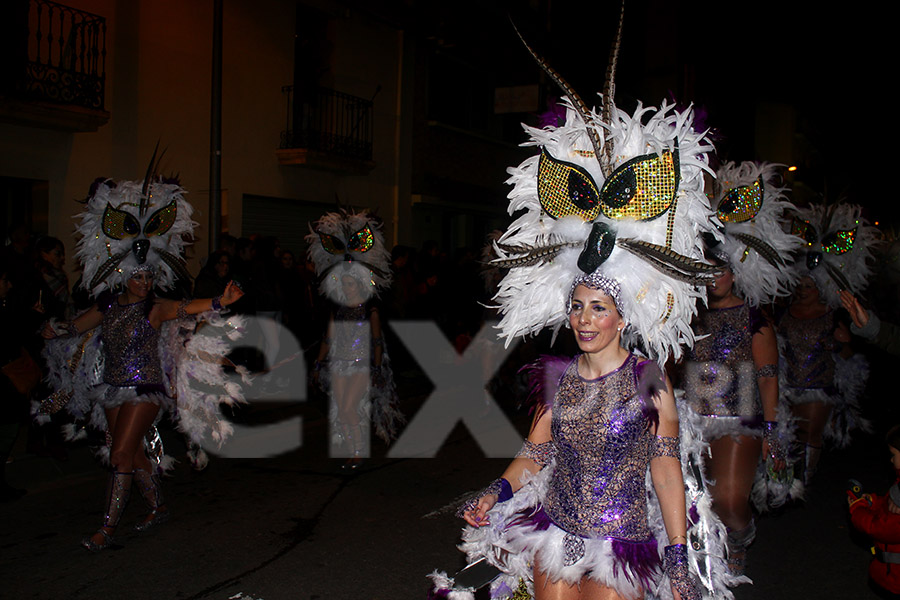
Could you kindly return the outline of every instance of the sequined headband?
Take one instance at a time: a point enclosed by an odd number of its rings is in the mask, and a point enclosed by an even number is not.
[[[582,285],[590,289],[602,291],[612,299],[618,312],[621,314],[620,296],[621,290],[618,282],[610,278],[604,276],[596,270],[589,274],[583,274],[576,277],[571,286],[568,296],[568,300],[566,308],[566,315],[571,314],[574,292],[577,286]]]
[[[147,263],[140,265],[136,266],[131,272],[130,277],[132,277],[138,273],[143,272],[148,272],[152,275],[156,274],[153,266]]]

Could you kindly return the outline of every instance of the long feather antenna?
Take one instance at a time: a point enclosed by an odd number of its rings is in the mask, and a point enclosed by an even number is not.
[[[761,239],[745,233],[735,232],[734,237],[754,250],[768,262],[773,266],[777,268],[785,264],[783,259],[773,247]]]
[[[190,281],[191,277],[190,273],[187,271],[186,266],[183,260],[171,253],[164,250],[155,249],[156,252],[167,265],[175,272],[178,277]]]
[[[129,248],[111,257],[102,265],[98,269],[90,283],[90,290],[92,290],[111,273],[128,254],[131,250]]]
[[[538,64],[559,87],[570,101],[584,123],[596,157],[605,176],[609,175],[610,171],[603,163],[601,150],[602,144],[599,135],[593,125],[589,109],[575,90],[542,58],[530,47],[513,22],[513,28],[525,47]]]
[[[846,277],[836,268],[824,260],[822,263],[830,277],[832,278],[839,289],[849,291],[853,289]]]
[[[155,148],[146,172],[141,191],[141,197],[139,201],[139,216],[144,217],[149,207],[149,191],[152,180],[155,176],[159,163],[157,159],[157,153],[159,149],[159,141],[158,139]],[[165,153],[163,149],[163,154],[159,156],[159,161]]]
[[[583,241],[570,241],[541,246],[534,246],[527,244],[513,246],[498,244],[499,248],[514,256],[506,258],[497,258],[490,261],[491,265],[501,268],[525,267],[548,262],[554,258],[564,249],[583,246]]]
[[[621,45],[624,18],[625,0],[622,0],[616,38],[610,52],[610,56],[603,93],[603,105],[601,117],[604,122],[611,123],[614,117],[615,105],[615,77],[619,52]],[[611,170],[610,166],[613,161],[613,153],[612,144],[607,144],[604,150],[604,161],[600,161],[605,176],[608,176],[607,168]],[[597,154],[598,159],[601,156]]]
[[[659,245],[634,239],[618,238],[615,243],[620,247],[646,260],[659,270],[677,279],[696,285],[704,285],[713,281],[716,275],[721,269],[717,266],[700,262]]]

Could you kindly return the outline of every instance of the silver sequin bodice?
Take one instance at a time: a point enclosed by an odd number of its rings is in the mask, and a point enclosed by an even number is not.
[[[105,366],[103,377],[104,382],[110,385],[121,387],[162,384],[163,380],[158,349],[159,333],[150,323],[147,317],[145,301],[121,306],[116,297],[104,313],[102,323],[102,335]]]
[[[556,450],[556,465],[544,507],[551,520],[562,529],[583,537],[612,537],[640,542],[652,537],[648,525],[645,484],[653,438],[638,390],[636,356],[630,355],[620,368],[598,379],[585,381],[577,372],[577,360],[572,362],[563,376],[552,407],[552,435]]]
[[[831,354],[835,351],[834,327],[834,313],[830,310],[820,317],[809,319],[797,319],[787,311],[780,321],[778,334],[782,340],[783,356],[785,363],[785,383],[787,387],[806,389],[820,389],[834,386],[835,362]]]
[[[333,335],[329,349],[329,359],[349,363],[353,363],[361,367],[368,367],[370,362],[371,342],[371,325],[368,319],[367,309],[365,305],[354,307],[338,307],[333,323]]]
[[[700,415],[715,417],[740,417],[753,420],[763,414],[758,392],[756,368],[752,356],[752,339],[755,329],[750,308],[743,304],[735,307],[701,311],[693,323],[694,335],[707,337],[697,340],[689,354],[683,370],[683,384],[688,402],[693,410]]]

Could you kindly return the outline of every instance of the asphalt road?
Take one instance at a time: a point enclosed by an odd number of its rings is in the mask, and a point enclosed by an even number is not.
[[[428,585],[425,575],[436,568],[452,571],[462,566],[462,556],[455,548],[461,524],[448,508],[462,493],[481,488],[505,468],[505,459],[487,459],[465,429],[458,426],[434,459],[384,459],[385,448],[375,446],[376,457],[350,476],[339,469],[340,460],[325,457],[325,421],[314,402],[295,407],[304,417],[303,446],[294,452],[268,459],[213,459],[205,472],[193,472],[185,460],[179,463],[164,487],[174,518],[156,531],[138,534],[129,529],[144,511],[136,495],[121,524],[117,548],[93,555],[79,546],[79,539],[98,527],[105,476],[85,445],[72,447],[67,462],[28,455],[20,444],[6,473],[11,484],[29,489],[21,500],[0,505],[0,578],[3,598],[86,599],[280,600],[284,599],[387,600],[424,598]],[[736,590],[736,599],[851,598],[861,600],[878,597],[867,585],[868,544],[850,529],[843,489],[849,476],[875,491],[883,491],[891,481],[887,450],[875,437],[861,436],[850,450],[827,453],[806,504],[758,520],[758,538],[750,553],[749,576],[755,581]],[[411,413],[425,393],[405,402]],[[167,448],[179,458],[177,439]],[[293,410],[286,405],[269,412]]]

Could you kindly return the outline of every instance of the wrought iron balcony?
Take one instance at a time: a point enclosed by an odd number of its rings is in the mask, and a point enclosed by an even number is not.
[[[372,161],[373,137],[373,101],[325,88],[315,88],[304,93],[295,93],[294,86],[286,86],[281,88],[287,99],[287,125],[281,136],[281,142],[277,154],[281,164],[303,164],[341,170],[368,172],[375,165]]]
[[[94,130],[108,120],[109,114],[104,110],[106,42],[106,18],[47,0],[12,0],[3,4],[0,14],[2,38],[0,45],[4,53],[4,64],[0,72],[0,98],[3,102],[1,115],[7,119],[63,129]]]

